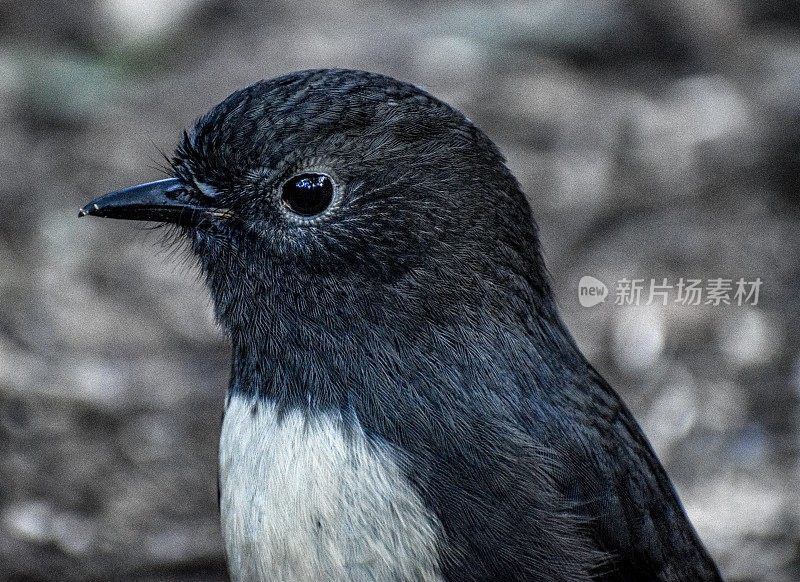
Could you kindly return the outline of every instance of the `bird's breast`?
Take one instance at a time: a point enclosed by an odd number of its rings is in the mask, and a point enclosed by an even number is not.
[[[233,394],[225,410],[220,443],[220,510],[230,572],[233,581],[284,580],[440,580],[437,546],[439,524],[401,472],[390,446],[367,437],[360,427],[344,423],[339,415],[296,410],[278,414],[272,404]]]

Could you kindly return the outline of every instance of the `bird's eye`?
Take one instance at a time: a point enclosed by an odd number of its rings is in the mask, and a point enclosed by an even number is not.
[[[326,174],[316,173],[304,173],[292,177],[283,184],[281,198],[284,205],[293,212],[304,217],[313,216],[323,212],[331,203],[334,193],[334,186],[332,178]]]

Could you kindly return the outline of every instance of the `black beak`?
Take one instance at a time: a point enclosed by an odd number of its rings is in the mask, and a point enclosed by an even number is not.
[[[165,222],[188,226],[198,225],[204,217],[212,215],[220,216],[224,212],[220,209],[205,207],[190,200],[186,194],[186,188],[178,179],[169,178],[134,186],[106,194],[95,199],[79,210],[78,216],[82,217],[86,215],[121,219]]]

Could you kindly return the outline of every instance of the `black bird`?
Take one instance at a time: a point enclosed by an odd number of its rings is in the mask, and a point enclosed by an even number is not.
[[[263,81],[232,94],[185,133],[172,161],[174,177],[104,195],[82,209],[80,215],[171,222],[190,244],[210,288],[218,319],[232,341],[232,367],[220,445],[220,510],[232,580],[542,580],[720,580],[719,572],[696,535],[661,464],[625,404],[580,352],[556,310],[529,204],[494,144],[462,114],[417,87],[381,75],[350,70],[312,70]]]

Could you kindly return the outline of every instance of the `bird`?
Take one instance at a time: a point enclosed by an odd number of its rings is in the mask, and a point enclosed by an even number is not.
[[[343,69],[316,69],[285,74],[235,91],[184,132],[169,163],[169,177],[100,196],[82,208],[78,215],[161,222],[189,249],[209,290],[216,318],[231,343],[231,367],[219,445],[219,511],[228,568],[232,581],[293,580],[456,581],[721,580],[720,572],[689,520],[670,479],[628,407],[581,352],[558,311],[530,203],[496,145],[463,114],[416,85],[376,73]]]

